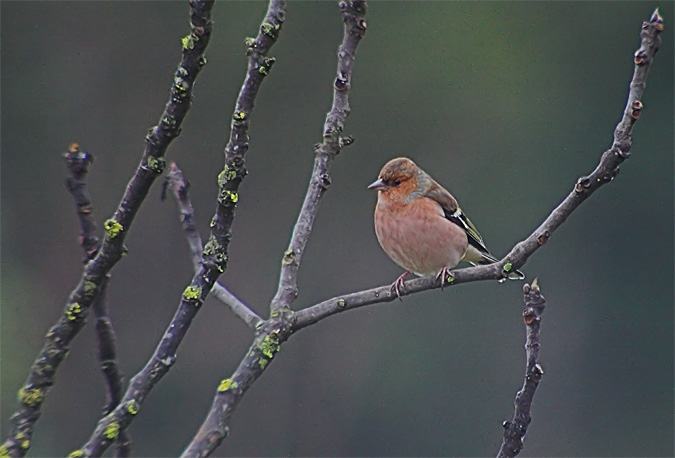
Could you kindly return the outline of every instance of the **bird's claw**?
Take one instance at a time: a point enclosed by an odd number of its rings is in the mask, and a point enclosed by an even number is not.
[[[393,293],[396,293],[396,296],[402,301],[401,295],[400,292],[402,290],[405,292],[406,289],[404,284],[409,272],[405,272],[395,280],[392,284],[390,288]]]
[[[439,279],[441,283],[441,290],[443,290],[445,284],[447,283],[447,284],[451,283],[451,281],[452,275],[450,271],[447,267],[443,267],[439,272],[436,277],[437,282]]]

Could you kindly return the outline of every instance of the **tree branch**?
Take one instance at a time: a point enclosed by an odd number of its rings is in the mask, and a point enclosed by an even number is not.
[[[337,74],[334,84],[333,102],[324,124],[323,143],[316,145],[314,166],[309,185],[301,210],[294,228],[289,246],[283,256],[278,290],[271,303],[271,312],[275,313],[282,309],[290,309],[298,294],[297,281],[298,272],[304,250],[311,233],[321,198],[332,182],[329,173],[330,163],[341,151],[342,147],[350,145],[354,140],[350,137],[341,137],[345,122],[350,113],[348,96],[351,85],[351,75],[357,47],[366,30],[366,22],[364,18],[367,6],[365,1],[340,1],[339,6],[342,12],[345,25],[344,39],[339,48]]]
[[[66,187],[72,197],[75,204],[80,228],[79,243],[83,251],[83,264],[94,258],[100,246],[100,241],[96,234],[97,228],[92,212],[93,211],[89,194],[86,178],[90,164],[95,160],[92,155],[80,148],[78,143],[74,142],[69,145],[68,151],[62,155],[71,176],[66,179]]]
[[[621,120],[615,129],[613,143],[610,149],[604,152],[596,169],[589,175],[579,179],[568,196],[563,201],[529,237],[515,245],[512,249],[502,260],[495,264],[459,269],[452,272],[452,277],[445,286],[484,280],[501,279],[508,271],[522,267],[529,257],[546,243],[554,232],[561,226],[579,205],[601,186],[612,181],[619,172],[619,165],[630,156],[633,126],[639,117],[643,106],[641,100],[646,84],[647,75],[660,44],[659,34],[663,29],[663,20],[657,9],[652,15],[649,22],[643,22],[641,34],[641,45],[634,55],[635,65],[627,102]],[[388,285],[376,288],[332,298],[299,311],[294,315],[292,327],[294,332],[340,312],[367,305],[391,301],[397,298]],[[433,276],[410,280],[405,283],[405,290],[400,292],[402,296],[441,287]]]
[[[219,276],[227,266],[227,258],[235,207],[239,198],[238,189],[245,175],[244,156],[248,148],[248,127],[256,96],[264,78],[269,72],[274,60],[265,56],[276,41],[285,17],[286,0],[271,0],[257,38],[247,40],[249,62],[246,79],[240,91],[232,121],[230,139],[225,150],[225,166],[218,179],[219,188],[218,203],[211,225],[210,237],[204,248],[202,263],[184,292],[175,314],[160,341],[155,351],[142,370],[132,378],[121,403],[112,412],[101,419],[92,435],[82,449],[72,452],[78,456],[100,456],[115,438],[131,424],[149,393],[176,361],[176,353],[192,322]]]
[[[11,432],[1,449],[13,456],[24,456],[29,447],[35,424],[41,413],[41,406],[53,383],[56,371],[67,354],[72,340],[84,325],[91,305],[101,289],[111,269],[119,260],[125,251],[123,243],[139,208],[154,181],[164,168],[164,153],[173,139],[179,135],[181,126],[191,104],[192,89],[197,75],[205,63],[203,53],[209,41],[211,28],[210,15],[213,0],[190,0],[191,33],[183,39],[182,60],[176,72],[170,98],[161,117],[159,124],[150,130],[146,138],[146,145],[140,164],[126,189],[122,199],[112,218],[105,222],[106,235],[101,248],[92,261],[86,264],[81,279],[69,297],[62,316],[48,331],[44,344],[32,366],[31,371],[25,383],[19,391],[19,405],[11,419]]]
[[[271,317],[260,326],[249,349],[232,376],[221,381],[208,414],[195,436],[183,453],[182,457],[202,457],[210,455],[228,435],[230,418],[245,393],[262,374],[293,330],[291,326],[293,313],[289,308],[297,293],[297,272],[305,245],[310,234],[320,199],[330,183],[329,164],[345,144],[351,143],[351,139],[347,140],[339,138],[349,111],[348,97],[353,63],[357,46],[365,33],[366,25],[364,18],[367,7],[365,0],[352,0],[339,3],[345,25],[343,40],[338,53],[338,75],[334,83],[333,104],[324,124],[323,143],[317,146],[314,167],[306,197],[295,227],[289,248],[283,258],[279,288],[271,304]]]
[[[200,268],[202,259],[202,241],[194,221],[194,210],[189,195],[189,182],[185,180],[182,172],[175,162],[171,162],[166,177],[165,185],[173,194],[180,211],[180,217],[191,252],[191,257],[195,271]],[[228,306],[236,316],[243,320],[250,328],[254,329],[262,323],[262,318],[258,315],[220,283],[216,282],[211,290],[210,294]]]
[[[80,148],[79,143],[72,143],[67,153],[62,154],[71,175],[66,182],[66,186],[75,203],[80,226],[79,242],[83,251],[83,260],[85,264],[94,258],[100,247],[100,241],[96,234],[97,228],[94,217],[86,179],[89,167],[93,160],[93,156]],[[106,383],[109,402],[102,413],[107,414],[118,405],[123,393],[123,375],[117,362],[116,343],[116,334],[108,313],[107,304],[107,289],[109,282],[109,275],[102,282],[99,293],[92,303],[92,308],[96,317],[96,332],[98,339],[99,351],[98,355],[104,379]],[[116,456],[125,457],[129,455],[131,446],[131,439],[126,431],[117,438]]]
[[[512,421],[503,423],[505,430],[501,447],[498,454],[498,458],[512,458],[518,455],[523,446],[523,440],[531,420],[531,405],[537,388],[543,374],[543,370],[538,362],[538,357],[540,345],[539,338],[541,319],[546,303],[545,299],[541,294],[536,277],[531,286],[526,283],[523,287],[525,306],[523,313],[524,321],[526,325],[526,372],[522,389],[517,393],[514,403],[515,411]]]

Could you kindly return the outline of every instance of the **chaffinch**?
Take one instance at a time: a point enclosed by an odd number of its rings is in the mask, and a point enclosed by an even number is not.
[[[453,196],[411,160],[407,158],[395,158],[384,165],[376,181],[367,187],[378,191],[378,198],[374,216],[374,222],[377,238],[385,253],[397,264],[406,270],[392,285],[392,289],[400,297],[400,289],[404,288],[404,280],[412,272],[421,277],[435,273],[443,286],[450,270],[463,260],[475,265],[490,264],[498,261],[487,249],[481,236],[473,224],[464,214]],[[522,272],[516,270],[508,273],[508,279],[521,280],[525,278]]]

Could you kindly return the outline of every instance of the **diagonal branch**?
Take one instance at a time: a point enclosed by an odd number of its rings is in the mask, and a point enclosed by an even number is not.
[[[99,421],[95,430],[83,448],[72,452],[78,456],[100,456],[117,437],[121,431],[125,431],[138,413],[144,401],[154,387],[176,362],[176,353],[192,322],[219,276],[227,266],[227,258],[235,207],[239,198],[238,189],[245,175],[244,156],[248,146],[248,127],[256,96],[264,78],[269,72],[274,60],[265,56],[276,41],[285,17],[286,0],[271,0],[268,10],[257,37],[247,41],[249,63],[246,78],[240,92],[232,119],[230,139],[225,150],[226,159],[224,169],[219,176],[218,204],[211,225],[211,233],[203,251],[203,261],[185,290],[172,320],[161,339],[154,353],[140,372],[133,377],[121,403],[110,413]]]
[[[210,11],[214,0],[190,0],[191,33],[183,39],[182,60],[175,74],[170,97],[158,124],[150,130],[146,138],[146,146],[140,163],[125,191],[121,201],[113,216],[105,222],[106,236],[100,249],[93,260],[86,264],[81,279],[69,297],[62,316],[48,331],[44,344],[31,368],[31,372],[19,392],[19,405],[11,419],[11,431],[1,450],[13,456],[23,456],[28,450],[36,422],[41,414],[41,406],[53,383],[56,371],[67,355],[71,342],[85,324],[90,307],[97,296],[113,266],[117,263],[126,250],[123,243],[134,219],[151,186],[164,169],[164,155],[171,141],[179,135],[181,126],[191,104],[192,90],[196,77],[205,63],[203,54],[209,41],[211,30]]]
[[[365,1],[340,1],[339,6],[342,11],[345,24],[345,37],[339,48],[337,74],[334,85],[332,109],[328,112],[324,125],[322,143],[316,146],[314,166],[309,185],[301,210],[294,228],[289,246],[283,256],[278,290],[271,303],[271,312],[275,313],[282,309],[290,309],[298,294],[297,279],[298,272],[304,250],[311,233],[321,198],[332,182],[329,173],[330,163],[341,151],[342,147],[351,144],[354,140],[350,137],[341,137],[345,122],[350,113],[348,94],[351,86],[351,76],[357,47],[366,30],[366,22],[364,18],[366,7]]]
[[[259,327],[253,342],[232,376],[221,381],[208,414],[192,441],[183,452],[182,457],[202,457],[210,455],[229,434],[229,423],[234,411],[246,392],[262,374],[279,350],[281,344],[289,338],[293,331],[289,324],[293,321],[290,306],[295,297],[297,289],[297,272],[301,256],[310,233],[320,199],[330,182],[327,168],[334,157],[348,141],[340,138],[344,123],[349,113],[348,96],[355,51],[367,28],[364,18],[367,7],[365,0],[352,0],[339,3],[345,25],[343,39],[338,55],[338,74],[334,86],[334,100],[324,126],[323,143],[317,147],[314,169],[304,203],[293,233],[290,247],[283,259],[279,289],[272,302],[270,318]]]
[[[554,232],[561,226],[580,204],[601,186],[612,181],[618,173],[620,164],[630,156],[633,128],[643,108],[642,97],[645,89],[647,75],[660,44],[659,34],[663,29],[663,20],[657,9],[652,15],[649,21],[642,24],[641,36],[641,45],[634,55],[635,67],[629,90],[628,99],[621,120],[615,129],[613,143],[609,150],[604,152],[596,169],[589,175],[579,179],[568,196],[549,215],[546,219],[529,237],[515,245],[512,249],[501,261],[490,265],[465,268],[453,271],[449,282],[450,286],[470,282],[503,278],[504,273],[523,266],[529,257],[546,243]],[[294,316],[292,326],[296,331],[315,323],[326,317],[351,309],[377,303],[389,302],[397,298],[388,285],[332,298],[299,311]],[[407,281],[401,295],[407,295],[440,287],[435,278],[431,276]]]
[[[172,162],[167,173],[165,185],[173,194],[179,208],[183,227],[191,253],[191,258],[196,272],[201,266],[203,247],[202,241],[194,221],[194,210],[189,195],[189,182],[184,179],[183,173],[176,163]],[[234,314],[245,322],[250,328],[255,329],[263,320],[258,315],[220,283],[216,281],[210,293],[230,308]]]
[[[514,403],[515,411],[512,421],[504,422],[505,431],[501,447],[498,454],[498,458],[512,458],[518,455],[523,446],[523,440],[531,420],[531,405],[537,388],[543,374],[543,370],[538,362],[538,358],[540,345],[539,338],[541,319],[546,303],[545,299],[541,292],[536,278],[531,285],[525,284],[523,288],[525,305],[523,315],[526,326],[526,371],[522,389],[517,393]]]

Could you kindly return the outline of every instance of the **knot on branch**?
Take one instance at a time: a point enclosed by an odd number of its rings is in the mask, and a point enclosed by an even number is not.
[[[330,175],[327,173],[325,173],[320,175],[319,179],[320,185],[322,189],[327,190],[330,186],[332,181]]]
[[[334,84],[335,90],[338,91],[343,91],[349,88],[349,85],[347,77],[344,73],[341,73],[341,75],[336,77]]]
[[[631,108],[631,116],[633,120],[635,120],[639,119],[643,105],[641,101],[640,100],[636,100],[632,103]]]
[[[589,177],[581,177],[577,182],[574,187],[575,192],[580,194],[581,193],[587,192],[591,184],[591,181]]]
[[[618,146],[614,145],[611,150],[612,154],[613,154],[623,160],[628,159],[631,155],[630,151],[628,150],[624,150]],[[618,170],[617,168],[617,172],[618,174]]]
[[[222,273],[226,267],[228,259],[226,247],[221,243],[212,235],[211,235],[208,242],[205,245],[203,251],[203,264],[206,269],[215,269]]]
[[[283,265],[290,265],[296,262],[296,252],[291,248],[290,248],[285,251],[282,261]]]
[[[523,313],[525,324],[529,326],[540,321],[543,312],[545,307],[545,299],[541,294],[540,288],[538,284],[538,280],[536,277],[530,286],[528,283],[523,286],[523,290],[526,308]]]
[[[639,66],[642,66],[648,63],[647,57],[648,58],[646,51],[644,49],[640,48],[635,52],[634,57],[634,63]]]
[[[277,60],[273,57],[264,57],[258,67],[258,73],[263,76],[263,77],[268,75],[271,68],[276,61]]]
[[[356,0],[348,1],[342,0],[338,5],[343,14],[343,20],[349,28],[349,34],[360,39],[364,36],[367,28],[367,24],[363,16],[365,16],[367,9],[367,3],[363,0]]]
[[[161,365],[166,367],[168,368],[172,366],[176,361],[176,356],[174,355],[170,355],[160,359],[158,361]]]
[[[150,155],[145,159],[145,163],[141,165],[142,168],[158,175],[162,174],[166,167],[166,159],[161,156],[157,157]]]
[[[261,33],[269,37],[274,40],[276,40],[278,36],[278,33],[281,27],[281,24],[277,22],[278,23],[262,22],[260,29]]]
[[[340,137],[339,140],[339,144],[341,150],[344,147],[352,145],[356,139],[352,136],[346,136],[344,137]]]
[[[544,232],[537,236],[537,243],[541,246],[545,244],[549,240],[551,233],[550,235],[550,231],[546,230]]]

